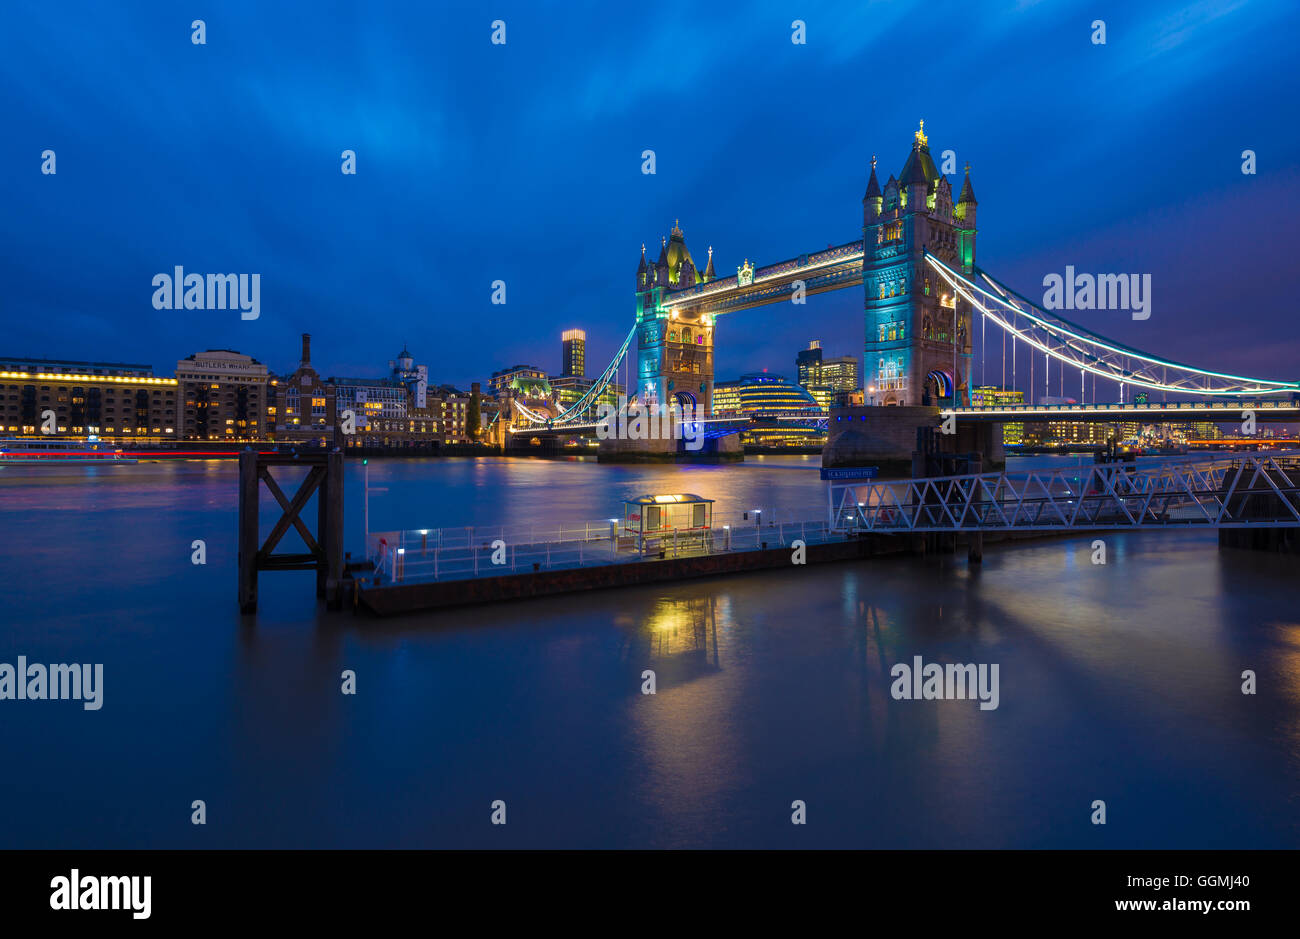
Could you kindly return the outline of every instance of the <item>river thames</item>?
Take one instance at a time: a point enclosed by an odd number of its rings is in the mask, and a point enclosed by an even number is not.
[[[576,595],[380,621],[318,608],[311,573],[263,573],[259,614],[241,618],[235,600],[236,463],[213,461],[0,472],[4,593],[0,662],[103,663],[102,709],[88,712],[77,701],[0,701],[0,848],[407,847],[1283,848],[1300,844],[1300,631],[1295,558],[1220,549],[1212,532],[1107,534],[1107,564],[1090,563],[1092,536],[987,547],[982,568],[957,555],[884,559]],[[730,467],[650,467],[520,459],[371,460],[372,530],[611,518],[627,496],[687,490],[716,500],[720,513],[762,508],[791,519],[823,517],[826,497],[815,457],[758,457]],[[986,711],[970,700],[893,700],[889,668],[919,655],[927,662],[999,664],[1000,706]],[[360,466],[348,465],[347,548],[358,554],[363,536]],[[643,670],[656,671],[657,695],[641,694]],[[507,803],[507,825],[491,825],[493,801]],[[190,824],[194,799],[206,803],[206,826]],[[1258,694],[1241,693],[1243,670],[1256,672]],[[807,825],[791,825],[793,801],[806,803]],[[342,671],[355,671],[357,694],[341,694]],[[190,563],[195,539],[206,542],[206,565]],[[1094,800],[1105,801],[1107,824],[1091,824]]]

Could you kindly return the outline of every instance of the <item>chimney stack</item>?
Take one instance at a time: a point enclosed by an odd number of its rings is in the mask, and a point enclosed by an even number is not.
[[[309,333],[302,333],[302,341],[301,364],[305,366],[310,364],[310,340],[311,338]]]

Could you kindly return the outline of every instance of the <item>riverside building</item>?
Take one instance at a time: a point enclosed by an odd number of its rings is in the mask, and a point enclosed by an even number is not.
[[[269,373],[266,366],[250,356],[231,350],[219,349],[196,353],[177,362],[176,377],[184,406],[180,423],[183,438],[189,440],[264,440],[271,431],[267,419]]]
[[[784,376],[764,372],[745,374],[738,381],[715,382],[713,390],[713,415],[804,412],[819,412],[821,408],[812,394]],[[784,427],[747,431],[741,434],[741,443],[758,446],[818,446],[825,441],[826,433],[813,427],[794,424]]]
[[[31,358],[0,358],[0,427],[5,435],[78,438],[93,436],[124,442],[151,443],[173,440],[177,438],[177,380],[154,376],[151,366],[121,363]]]

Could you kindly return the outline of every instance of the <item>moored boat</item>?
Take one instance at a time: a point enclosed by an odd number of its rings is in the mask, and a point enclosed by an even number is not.
[[[31,465],[117,465],[134,464],[138,462],[134,457],[127,456],[111,442],[103,441],[95,436],[84,440],[57,439],[49,440],[12,438],[0,440],[0,466]]]

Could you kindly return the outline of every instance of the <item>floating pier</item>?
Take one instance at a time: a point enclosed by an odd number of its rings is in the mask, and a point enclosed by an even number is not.
[[[494,526],[371,533],[366,556],[374,562],[373,574],[357,581],[356,605],[382,615],[610,587],[642,584],[868,556],[879,552],[889,539],[865,538],[833,529],[827,519],[788,522],[758,508],[723,518],[715,516],[713,500],[689,493],[641,496],[624,501],[621,517],[551,526]]]
[[[382,617],[459,606],[533,598],[605,588],[624,587],[731,574],[792,566],[792,547],[784,545],[764,549],[691,555],[612,563],[456,579],[359,587],[358,606]],[[866,536],[806,546],[806,564],[864,559],[878,554],[895,554],[904,552],[903,540],[886,536]]]

